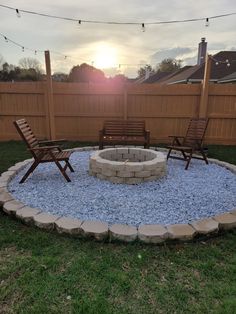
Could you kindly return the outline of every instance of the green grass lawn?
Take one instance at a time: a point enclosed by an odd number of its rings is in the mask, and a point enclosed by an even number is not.
[[[42,231],[25,225],[5,215],[0,212],[0,313],[105,313],[231,313],[236,313],[236,231],[229,232],[216,238],[193,243],[162,246],[150,246],[139,243],[128,244],[106,243],[77,239]],[[16,162],[29,157],[21,143],[15,142],[0,143],[0,174]],[[209,146],[209,156],[231,162],[236,164],[236,147]],[[79,145],[72,143],[71,147]]]

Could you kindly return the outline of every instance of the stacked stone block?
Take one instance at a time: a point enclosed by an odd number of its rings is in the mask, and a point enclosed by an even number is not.
[[[90,158],[89,171],[90,175],[96,176],[98,178],[103,180],[107,180],[113,183],[124,184],[138,184],[144,182],[153,181],[162,178],[166,173],[166,158],[163,153],[145,149],[137,148],[111,148],[95,152]]]

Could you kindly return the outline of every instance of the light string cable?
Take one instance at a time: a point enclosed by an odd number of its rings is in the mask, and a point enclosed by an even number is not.
[[[141,25],[143,31],[145,31],[145,25],[155,25],[166,24],[183,23],[200,21],[204,21],[206,22],[206,26],[209,26],[209,21],[213,19],[216,19],[236,15],[236,12],[234,12],[223,14],[205,17],[187,19],[177,20],[158,21],[150,22],[122,22],[114,21],[92,20],[88,20],[69,17],[53,15],[39,12],[21,9],[16,8],[9,6],[1,4],[0,3],[0,7],[15,11],[18,17],[20,17],[20,12],[49,18],[65,20],[69,21],[78,22],[79,24],[83,23],[100,24],[106,24],[111,25],[109,24],[118,25]]]
[[[27,51],[25,50],[33,52],[36,56],[37,54],[38,53],[44,53],[45,51],[41,49],[36,49],[30,48],[9,38],[9,37],[1,33],[0,32],[0,36],[8,43],[8,42],[22,49],[22,52]],[[66,55],[60,52],[54,50],[50,50],[49,48],[50,53],[56,54],[63,57],[65,59],[72,59],[80,63],[81,63],[81,59],[80,61],[77,59],[71,56]],[[87,62],[89,61],[85,61],[83,62]]]

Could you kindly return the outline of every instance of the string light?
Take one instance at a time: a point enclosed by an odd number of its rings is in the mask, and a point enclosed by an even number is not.
[[[41,13],[34,11],[20,9],[20,10],[10,6],[0,4],[0,7],[16,11],[18,17],[20,17],[20,12],[23,12],[29,14],[45,17],[64,20],[78,22],[79,20],[79,24],[84,23],[100,24],[115,25],[140,25],[140,23],[138,22],[119,22],[115,21],[93,20],[84,20],[76,18],[66,17],[48,14]],[[208,17],[195,18],[179,20],[156,21],[152,22],[145,22],[145,25],[155,25],[166,24],[183,23],[190,22],[205,21],[207,25],[205,26],[209,26],[209,20],[211,19],[215,19],[232,16],[232,15],[236,15],[236,11],[231,13],[222,14]]]
[[[142,23],[142,31],[145,32],[145,25],[146,24]]]
[[[16,15],[19,19],[21,16],[21,15],[18,9],[16,9]]]
[[[221,61],[223,60],[218,60],[211,56],[210,58],[214,61],[216,66],[218,66],[220,64],[226,64],[227,67],[230,67],[233,62],[236,62],[236,60],[231,60],[227,59],[224,61],[225,60]]]
[[[206,18],[205,25],[207,27],[209,27],[209,18]]]

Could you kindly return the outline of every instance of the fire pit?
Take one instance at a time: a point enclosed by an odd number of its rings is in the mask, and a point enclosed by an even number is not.
[[[152,150],[137,148],[109,148],[101,151],[97,151],[91,155],[90,159],[89,168],[89,174],[95,176],[100,179],[109,181],[113,183],[124,184],[138,184],[144,182],[153,181],[165,176],[166,172],[166,157],[163,153]]]

